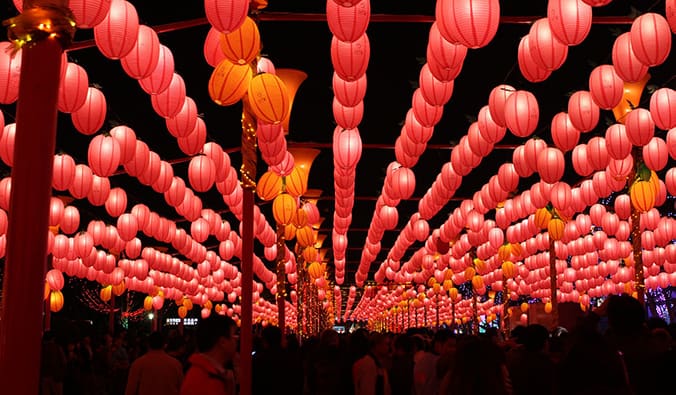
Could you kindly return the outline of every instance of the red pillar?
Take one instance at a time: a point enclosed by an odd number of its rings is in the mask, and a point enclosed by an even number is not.
[[[51,190],[53,158],[55,147],[57,112],[56,108],[62,50],[61,44],[55,38],[47,38],[23,49],[19,97],[16,114],[17,129],[14,151],[14,166],[12,172],[12,185],[3,294],[2,318],[0,322],[0,380],[3,384],[3,393],[19,395],[36,395],[39,389],[41,341],[43,303],[42,298],[47,248],[48,215]]]
[[[253,216],[254,192],[244,187],[243,194],[243,201],[242,262],[241,271],[242,275],[240,345],[240,395],[250,395],[252,388],[252,316],[253,267]]]

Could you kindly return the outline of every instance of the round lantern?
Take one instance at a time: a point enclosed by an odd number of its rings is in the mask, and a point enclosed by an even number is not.
[[[162,92],[151,96],[151,103],[153,108],[157,114],[165,118],[171,118],[176,116],[182,109],[186,100],[186,90],[184,81],[180,75],[173,73],[169,87]]]
[[[609,157],[613,159],[620,160],[628,156],[631,152],[632,145],[627,136],[625,125],[619,124],[613,124],[606,131],[605,137],[606,143],[606,147]]]
[[[552,32],[557,39],[565,45],[572,46],[580,44],[586,37],[591,29],[592,19],[592,11],[591,7],[580,0],[551,0],[548,2],[547,15]]]
[[[210,234],[209,229],[209,225],[207,221],[203,218],[199,218],[191,224],[191,231],[190,233],[193,239],[199,243],[206,241]]]
[[[109,302],[112,296],[112,286],[109,285],[104,287],[100,290],[100,299],[104,302]]]
[[[536,21],[531,27],[528,37],[530,54],[534,62],[541,68],[545,70],[556,70],[564,63],[568,52],[568,47],[560,41],[552,34],[549,21],[546,17]]]
[[[290,100],[288,91],[283,81],[275,75],[266,73],[255,76],[251,81],[248,88],[247,95],[249,107],[256,118],[262,122],[270,124],[277,124],[283,121],[287,116],[290,110]]]
[[[207,133],[206,126],[202,118],[197,117],[195,126],[191,132],[187,136],[183,137],[179,137],[177,140],[179,147],[184,154],[191,156],[195,155],[201,151],[206,142]]]
[[[310,225],[304,227],[297,230],[296,233],[296,237],[298,244],[302,247],[306,247],[314,245],[316,241],[316,236],[315,232]]]
[[[120,148],[120,163],[124,164],[133,159],[135,154],[136,148],[136,136],[134,131],[130,128],[126,126],[117,126],[110,130],[110,135],[117,141]]]
[[[128,213],[126,213],[119,216],[117,220],[117,225],[118,233],[120,237],[123,241],[128,242],[135,238],[138,231],[138,222],[135,216]]]
[[[662,88],[655,91],[652,95],[650,101],[650,113],[653,120],[659,129],[667,130],[676,127],[676,91],[668,88]]]
[[[652,184],[648,181],[635,181],[630,188],[630,196],[632,204],[638,211],[642,212],[646,212],[653,208],[655,204],[655,190]]]
[[[353,81],[362,77],[365,73],[368,66],[370,55],[370,46],[367,34],[364,34],[353,42],[344,42],[335,37],[331,41],[331,58],[334,69],[340,78],[349,81]]]
[[[199,155],[192,158],[190,162],[188,171],[189,181],[194,190],[198,192],[206,192],[213,186],[216,176],[216,169],[212,160],[208,157],[204,155]]]
[[[221,33],[216,29],[212,27],[209,31],[205,40],[203,48],[203,52],[206,62],[212,67],[216,67],[225,57],[221,49],[220,44],[220,39]]]
[[[669,158],[668,150],[666,142],[662,139],[658,137],[653,137],[647,145],[643,146],[643,157],[646,167],[655,171],[660,171],[667,165]]]
[[[137,80],[149,77],[153,72],[158,64],[160,53],[160,43],[156,32],[148,26],[143,25],[138,28],[138,36],[135,44],[130,52],[121,59],[121,64],[127,75]]]
[[[370,1],[362,1],[358,4],[353,6],[340,6],[334,1],[327,1],[326,10],[327,22],[332,33],[340,40],[346,42],[352,42],[356,40],[364,34],[369,23],[371,11],[370,8]]]
[[[105,203],[106,212],[113,217],[119,217],[126,210],[127,204],[127,197],[126,193],[123,189],[119,188],[114,188],[110,190]]]
[[[337,98],[334,98],[332,107],[335,120],[338,125],[343,128],[348,129],[356,128],[361,122],[363,118],[364,108],[363,102],[359,102],[353,107],[346,107],[337,100]]]
[[[166,119],[165,122],[167,129],[172,136],[179,138],[188,136],[195,128],[197,121],[197,108],[193,99],[189,97],[186,97],[179,112],[174,116]]]
[[[90,167],[95,174],[101,177],[107,177],[113,174],[119,165],[120,163],[121,150],[117,140],[111,136],[97,135],[90,143],[88,151],[88,160]]]
[[[17,100],[19,92],[19,84],[21,65],[21,60],[22,56],[20,50],[16,53],[12,55],[13,44],[6,41],[4,42],[0,42],[0,84],[3,88],[0,92],[0,103],[5,104],[11,104]]]
[[[599,107],[592,99],[590,92],[586,91],[576,91],[570,98],[568,104],[568,113],[573,126],[582,132],[588,132],[594,129],[598,123],[599,117]]]
[[[332,81],[333,86],[333,90],[336,100],[344,106],[350,107],[355,106],[362,102],[366,92],[367,86],[367,78],[365,73],[361,78],[351,81],[347,81],[343,79],[334,72]]]
[[[558,218],[552,218],[549,222],[547,229],[548,229],[549,237],[553,240],[560,240],[563,236],[565,225],[564,221]]]
[[[502,127],[506,127],[505,112],[506,100],[517,90],[513,87],[508,85],[500,85],[493,88],[489,96],[489,108],[491,117],[496,124]]]
[[[82,199],[87,196],[91,188],[93,175],[89,167],[85,165],[80,164],[75,166],[74,173],[71,186],[69,187],[69,191],[74,198],[78,199]]]
[[[575,128],[572,123],[568,114],[564,112],[560,112],[552,118],[551,127],[551,132],[552,138],[555,144],[563,153],[571,150],[579,143],[580,131]]]
[[[111,0],[99,0],[95,1],[87,0],[69,0],[68,6],[73,13],[78,29],[87,28],[92,28],[102,22],[109,12],[111,4]]]
[[[551,71],[542,67],[533,59],[534,55],[530,48],[530,43],[529,36],[523,36],[519,44],[518,51],[518,63],[520,71],[526,80],[534,83],[544,81],[551,75]]]
[[[273,202],[273,214],[275,219],[278,224],[285,225],[290,224],[293,218],[294,214],[298,208],[297,206],[296,199],[290,195],[286,193],[282,193],[275,198]]]
[[[64,208],[63,214],[60,225],[61,231],[66,234],[72,234],[76,232],[79,226],[80,220],[80,216],[79,212],[77,208],[73,206],[68,206]]]
[[[108,14],[103,21],[94,27],[94,38],[99,49],[108,59],[118,59],[122,58],[131,52],[135,45],[138,37],[139,25],[138,16],[135,7],[130,3],[124,0],[112,0]]]
[[[644,64],[648,66],[655,66],[663,63],[667,58],[671,49],[671,33],[669,25],[666,19],[661,15],[654,13],[646,13],[633,20],[631,31],[631,48],[636,57]]]
[[[539,110],[537,101],[534,95],[529,91],[517,91],[510,95],[505,104],[505,121],[506,125],[515,136],[522,137],[526,137],[533,133],[537,126],[539,117]]]
[[[174,73],[174,60],[173,55],[170,49],[163,45],[160,45],[158,53],[156,66],[148,76],[138,81],[142,89],[147,93],[153,95],[159,94],[168,89],[172,81]]]
[[[66,113],[71,113],[77,110],[84,105],[87,95],[89,82],[87,72],[80,66],[74,63],[69,62],[66,67],[65,74],[60,82],[59,87],[57,107],[59,111]]]
[[[102,127],[106,117],[106,106],[107,106],[105,97],[101,91],[89,86],[85,102],[78,110],[71,113],[71,119],[76,129],[81,133],[87,135],[91,135],[97,132]]]
[[[260,34],[257,26],[253,19],[247,16],[241,26],[232,32],[220,35],[220,47],[225,57],[233,63],[242,65],[250,63],[256,58],[260,51]]]
[[[613,65],[602,65],[595,68],[591,73],[589,79],[589,86],[592,99],[601,109],[612,109],[622,100],[623,90],[623,81],[616,73]]]
[[[655,125],[650,113],[648,110],[641,108],[637,108],[628,113],[625,118],[625,129],[628,140],[635,146],[643,146],[649,143],[654,135],[654,131]]]
[[[204,0],[204,7],[209,23],[220,32],[227,33],[231,32],[239,28],[246,18],[249,10],[249,0]]]
[[[104,205],[106,201],[110,192],[110,183],[108,179],[109,178],[99,177],[93,174],[91,183],[91,187],[87,195],[87,198],[92,205],[99,206]]]
[[[334,160],[339,167],[346,169],[354,169],[361,156],[362,148],[361,138],[357,129],[352,129],[346,130],[339,127],[334,130],[333,140]]]
[[[53,188],[59,191],[64,191],[70,188],[73,182],[75,175],[75,162],[73,158],[66,154],[54,155],[53,173],[52,184]]]
[[[469,0],[441,0],[437,2],[436,16],[440,33],[450,42],[455,43],[459,43],[469,48],[479,48],[485,46],[492,40],[496,33],[499,25],[500,11],[500,5],[498,0],[475,1]]]
[[[285,177],[286,192],[292,196],[297,197],[304,195],[307,191],[307,182],[308,176],[303,168],[295,166],[289,175]]]
[[[63,307],[64,303],[64,299],[63,295],[61,291],[55,290],[57,291],[52,291],[51,290],[49,303],[51,312],[59,312]]]
[[[281,192],[283,184],[282,178],[273,172],[268,171],[262,175],[257,183],[256,188],[256,192],[259,197],[260,198],[265,201],[269,201],[272,200]]]
[[[149,295],[144,298],[143,306],[145,311],[151,311],[153,308],[153,297]]]
[[[537,169],[542,180],[550,184],[559,181],[563,175],[565,164],[563,154],[558,148],[546,148],[545,151],[540,153],[537,160]]]
[[[631,34],[627,32],[617,37],[613,46],[612,53],[612,59],[615,70],[618,76],[625,82],[636,82],[642,79],[646,74],[649,68],[639,60],[634,53],[631,46]]]

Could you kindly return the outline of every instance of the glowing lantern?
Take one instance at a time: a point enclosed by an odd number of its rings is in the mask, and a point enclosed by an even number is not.
[[[206,126],[204,122],[201,118],[197,117],[195,127],[187,136],[183,137],[179,137],[177,140],[179,147],[186,155],[192,156],[198,154],[202,149],[206,142],[207,133]]]
[[[542,180],[550,184],[559,181],[563,175],[565,163],[564,160],[563,153],[556,148],[546,148],[544,152],[540,153],[537,160],[537,169]]]
[[[295,212],[298,208],[296,203],[296,199],[290,195],[286,193],[282,193],[275,198],[273,202],[273,214],[275,219],[278,224],[285,225],[290,224],[292,220],[293,216]]]
[[[509,261],[504,261],[501,267],[502,269],[503,276],[508,279],[513,278],[515,278],[514,277],[516,273],[516,268],[513,262]]]
[[[625,121],[626,133],[629,140],[634,146],[643,146],[649,143],[652,138],[653,138],[655,125],[648,110],[642,108],[638,108],[626,114]]]
[[[50,296],[49,305],[50,303],[50,311],[53,312],[59,312],[63,307],[64,303],[64,299],[63,295],[61,291],[55,290],[57,291],[51,291]]]
[[[277,124],[283,121],[288,115],[290,102],[289,94],[284,83],[278,76],[266,73],[255,76],[250,82],[247,93],[249,108],[258,120],[264,123],[273,124]]]
[[[529,309],[529,304],[525,302],[524,302],[520,305],[520,309],[522,313],[526,313]]]
[[[119,217],[126,210],[127,204],[127,197],[126,193],[122,188],[118,188],[111,189],[105,202],[105,206],[107,213],[113,217]]]
[[[121,296],[126,290],[126,285],[124,281],[120,281],[118,284],[112,285],[112,291],[113,295],[117,296]]]
[[[307,192],[307,188],[308,176],[306,172],[301,167],[296,166],[291,173],[285,178],[286,192],[292,196],[297,197],[301,196]]]
[[[95,88],[89,86],[87,94],[87,97],[84,104],[76,111],[70,114],[72,121],[76,129],[81,133],[87,135],[91,135],[97,132],[103,125],[106,115],[106,99],[102,92]]]
[[[188,309],[184,306],[179,306],[177,310],[178,314],[178,316],[182,319],[186,317],[187,315]]]
[[[655,66],[664,62],[669,55],[671,47],[671,33],[669,25],[666,19],[661,15],[654,13],[645,13],[634,20],[631,29],[631,40],[632,50],[638,59],[644,64],[648,66]]]
[[[580,0],[550,0],[548,3],[547,15],[552,32],[557,39],[565,45],[572,46],[580,44],[586,37],[591,29],[592,19],[592,11],[591,7]]]
[[[136,44],[139,28],[138,16],[135,7],[130,3],[124,0],[112,0],[108,14],[103,21],[94,27],[94,35],[97,46],[104,56],[110,59],[118,59],[122,58],[131,52]]]
[[[199,243],[206,241],[209,236],[209,223],[204,218],[200,218],[191,223],[191,236]]]
[[[138,222],[135,216],[131,214],[126,213],[119,216],[117,220],[117,225],[118,233],[120,237],[123,241],[128,242],[135,238],[138,231]]]
[[[312,262],[308,267],[308,272],[313,280],[315,280],[323,277],[324,273],[324,270],[321,264],[317,262]]]
[[[568,52],[568,47],[557,39],[551,32],[550,24],[547,18],[543,18],[538,20],[532,25],[528,36],[528,40],[530,55],[533,60],[541,69],[548,70],[556,70],[564,63]]]
[[[75,162],[72,157],[66,154],[54,155],[53,173],[52,184],[53,188],[60,191],[64,191],[70,188],[75,177]]]
[[[587,132],[593,130],[598,123],[599,117],[599,108],[592,99],[590,92],[586,91],[576,91],[570,98],[568,104],[568,112],[572,125],[582,132]]]
[[[197,110],[195,102],[190,97],[186,97],[179,112],[172,117],[165,120],[166,125],[168,130],[171,135],[178,138],[185,137],[193,131],[196,125],[197,119]]]
[[[566,152],[572,150],[578,143],[580,135],[580,131],[575,128],[570,120],[568,114],[564,112],[560,112],[552,118],[551,127],[551,132],[552,138],[555,144],[562,152]]]
[[[76,232],[79,226],[80,220],[80,216],[79,212],[77,208],[73,206],[69,206],[64,208],[63,215],[60,225],[61,225],[61,230],[66,234],[72,234]]]
[[[619,77],[626,82],[636,82],[642,79],[646,74],[649,68],[641,62],[634,54],[631,44],[631,34],[627,32],[617,37],[613,46],[612,55],[612,59],[615,70]]]
[[[505,104],[505,121],[506,125],[515,136],[522,137],[526,137],[533,133],[538,124],[539,114],[539,110],[537,101],[534,95],[527,91],[517,91],[510,95]]]
[[[500,11],[500,5],[498,0],[475,1],[467,0],[442,0],[437,3],[436,16],[440,32],[447,41],[454,43],[460,43],[469,48],[479,48],[488,44],[496,34],[499,23]]]
[[[0,103],[5,104],[11,104],[17,100],[19,91],[19,84],[21,65],[21,53],[19,50],[16,54],[12,54],[13,44],[6,41],[4,42],[0,42],[0,86],[4,87],[0,93]]]
[[[225,57],[233,63],[242,65],[250,63],[256,58],[260,50],[260,34],[257,26],[253,19],[246,17],[241,26],[237,29],[229,33],[220,35],[220,47]]]
[[[653,137],[648,144],[643,147],[643,158],[646,166],[650,169],[656,171],[662,170],[667,165],[669,158],[668,150],[666,142],[662,139],[658,137]]]
[[[63,287],[65,281],[61,270],[55,269],[51,269],[53,270],[48,271],[46,275],[46,281],[49,286],[50,290],[60,291]]]
[[[314,230],[310,226],[306,226],[301,228],[296,231],[296,237],[298,244],[302,247],[306,247],[314,245],[316,241],[316,234]]]
[[[213,186],[216,176],[216,169],[213,161],[208,157],[204,155],[199,155],[192,158],[190,162],[188,171],[189,181],[194,190],[198,192],[206,192]]]
[[[259,197],[260,198],[265,201],[269,201],[272,200],[281,192],[283,184],[282,178],[273,172],[268,171],[262,175],[256,186],[256,192]]]
[[[70,0],[68,6],[73,13],[78,29],[87,28],[92,28],[102,22],[109,12],[111,4],[111,0],[100,0],[96,1],[86,0]]]
[[[87,199],[88,199],[90,203],[96,206],[100,206],[104,204],[107,200],[110,192],[110,183],[108,178],[99,177],[93,174],[92,178],[91,187],[87,195]]]
[[[333,67],[340,78],[347,81],[353,81],[362,77],[365,73],[367,68],[370,55],[370,46],[367,34],[364,34],[353,42],[344,42],[335,37],[331,41],[331,56]]]
[[[339,127],[334,130],[333,139],[334,160],[337,165],[345,169],[354,169],[361,156],[362,146],[361,138],[357,129],[352,129],[346,130]]]
[[[601,109],[612,109],[619,103],[622,98],[623,92],[623,81],[616,73],[613,65],[602,65],[595,68],[590,75],[589,80],[589,86],[592,99]]]
[[[87,95],[89,82],[87,72],[80,66],[74,63],[67,63],[65,74],[59,84],[59,89],[57,107],[59,111],[66,113],[74,112],[84,105]]]
[[[157,64],[150,74],[146,77],[138,81],[142,89],[147,93],[153,95],[159,94],[168,89],[172,81],[174,73],[174,60],[173,55],[170,49],[163,45],[160,45],[157,57]]]
[[[104,287],[100,290],[100,296],[101,300],[105,302],[109,302],[112,296],[112,286],[109,285]]]
[[[668,88],[662,88],[655,91],[652,95],[650,101],[650,110],[651,116],[655,123],[660,129],[667,130],[676,127],[676,91]]]
[[[121,64],[126,73],[131,77],[137,79],[142,79],[151,76],[158,63],[160,54],[160,43],[156,32],[148,26],[143,25],[138,28],[138,36],[135,45],[129,53],[121,59]]]
[[[535,220],[535,224],[538,228],[542,229],[546,229],[548,226],[550,219],[551,221],[552,216],[548,209],[546,208],[540,208],[536,210],[534,220]]]
[[[153,308],[153,297],[149,295],[144,298],[143,306],[145,311],[151,311]]]
[[[545,303],[544,309],[545,313],[550,314],[552,311],[552,303],[548,301],[548,302]]]
[[[553,240],[559,240],[562,238],[565,226],[565,224],[563,220],[559,218],[552,218],[549,222],[547,229],[548,229],[549,237]]]
[[[204,7],[209,23],[220,32],[227,33],[231,32],[239,28],[246,18],[249,10],[249,0],[205,0]]]
[[[650,181],[639,181],[634,182],[630,188],[630,194],[631,202],[634,208],[641,212],[646,212],[653,208],[655,204],[655,189],[653,185]]]

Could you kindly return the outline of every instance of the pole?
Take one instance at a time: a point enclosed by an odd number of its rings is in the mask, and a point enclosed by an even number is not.
[[[253,302],[252,298],[253,286],[253,241],[254,236],[253,227],[254,200],[256,165],[256,136],[254,124],[254,118],[245,110],[242,117],[242,162],[241,169],[243,192],[242,237],[242,260],[241,271],[242,275],[240,345],[240,395],[251,395],[252,387],[252,314]]]
[[[556,262],[555,241],[550,238],[549,253],[550,275],[550,288],[551,296],[550,296],[552,307],[552,313],[553,329],[558,328],[558,311],[557,288],[557,275]]]
[[[632,203],[631,210],[631,231],[632,249],[634,261],[635,281],[635,287],[638,300],[645,309],[645,287],[644,270],[642,258],[642,245],[640,225],[640,213]],[[632,154],[634,161],[634,169],[629,177],[629,183],[633,183],[637,178],[637,169],[643,162],[641,150],[640,152],[636,146],[632,150]]]
[[[439,317],[439,294],[437,294],[436,297],[436,304],[435,308],[436,312],[436,330],[438,331],[440,326]]]
[[[286,290],[285,275],[286,277],[285,268],[285,264],[284,260],[285,256],[285,247],[284,228],[277,224],[277,290],[276,297],[278,312],[278,325],[283,336],[286,328],[285,321],[285,302]]]
[[[503,294],[504,298],[503,303],[502,324],[503,328],[504,338],[507,339],[509,338],[510,330],[509,304],[510,295],[510,291],[507,283],[507,279],[503,272]]]
[[[115,295],[111,293],[111,297],[109,303],[109,320],[108,324],[109,328],[108,328],[110,336],[114,336],[115,330]]]
[[[14,151],[14,158],[3,290],[2,315],[0,322],[0,381],[4,384],[3,393],[19,395],[33,395],[38,393],[40,380],[41,336],[43,321],[43,303],[42,299],[47,251],[48,214],[51,191],[53,159],[55,147],[57,112],[56,104],[60,78],[62,47],[59,37],[45,37],[23,47],[19,94],[16,115],[17,130]],[[33,7],[47,1],[24,1],[24,14]],[[27,21],[33,28],[37,28],[37,21]]]

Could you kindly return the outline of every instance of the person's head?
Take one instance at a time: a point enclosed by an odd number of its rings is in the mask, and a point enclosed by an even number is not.
[[[387,335],[379,333],[375,333],[371,335],[369,340],[371,353],[377,357],[386,357],[389,353],[389,338]]]
[[[282,333],[279,327],[271,325],[267,325],[262,331],[262,337],[264,341],[266,347],[271,348],[280,348],[282,340]]]
[[[607,310],[609,327],[615,334],[624,335],[634,335],[641,332],[645,320],[644,311],[639,301],[627,294],[618,296],[609,296],[608,301]]]
[[[511,331],[510,336],[511,339],[518,344],[523,344],[524,339],[526,331],[526,327],[522,325],[518,325]]]
[[[164,339],[161,333],[159,332],[154,332],[149,335],[148,340],[148,344],[150,349],[153,350],[159,350],[163,349],[164,345]]]
[[[337,349],[340,345],[340,341],[338,333],[332,329],[326,329],[321,333],[320,338],[320,347],[323,348]]]
[[[213,314],[201,321],[198,326],[196,335],[198,350],[201,352],[210,354],[214,357],[220,359],[224,362],[231,360],[236,352],[237,346],[236,325],[230,317]]]
[[[411,337],[406,334],[401,334],[395,338],[394,345],[394,352],[398,354],[409,354],[413,353],[413,342]]]
[[[672,340],[671,336],[667,330],[663,328],[657,328],[652,330],[651,334],[653,339],[653,342],[659,351],[662,352],[666,351],[670,349],[672,344]]]
[[[525,339],[523,343],[525,347],[528,351],[540,351],[544,350],[546,344],[549,337],[549,333],[547,329],[543,326],[538,324],[532,324],[527,327],[525,334]]]
[[[446,352],[448,347],[448,343],[454,341],[452,334],[449,330],[440,330],[435,333],[433,340],[432,350],[435,354],[440,355]]]

